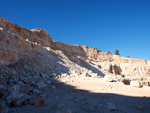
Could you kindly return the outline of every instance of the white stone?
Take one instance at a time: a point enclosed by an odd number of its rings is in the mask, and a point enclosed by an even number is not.
[[[97,78],[98,77],[97,73],[92,73],[92,75],[91,75],[93,78]]]
[[[141,86],[139,81],[131,81],[130,84],[130,86],[140,88]]]
[[[0,28],[0,30],[3,30],[3,28]]]
[[[105,75],[103,79],[104,82],[111,82],[113,79],[111,75]]]
[[[81,74],[81,76],[86,77],[88,77],[88,73],[84,72]]]
[[[28,41],[30,40],[26,39],[24,40]]]

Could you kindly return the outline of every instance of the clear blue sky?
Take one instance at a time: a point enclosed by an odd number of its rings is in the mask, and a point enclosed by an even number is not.
[[[120,52],[121,56],[129,56],[133,58],[138,58],[143,59],[150,60],[150,0],[41,0],[1,0],[0,11],[0,16],[1,16],[23,27],[30,28],[28,29],[39,28],[46,29],[50,35],[55,40],[70,44],[82,45],[86,45],[92,47],[97,48],[102,51],[106,52],[110,51],[113,55],[117,48]]]

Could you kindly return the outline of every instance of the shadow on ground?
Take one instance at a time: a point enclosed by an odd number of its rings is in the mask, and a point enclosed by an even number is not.
[[[110,112],[117,113],[149,113],[150,111],[150,98],[148,97],[134,97],[121,95],[117,94],[101,93],[94,93],[84,90],[80,90],[75,88],[77,87],[70,86],[61,82],[59,82],[55,79],[54,79],[51,85],[49,85],[46,89],[41,92],[46,95],[46,102],[45,106],[41,107],[35,107],[30,105],[26,105],[21,107],[14,107],[10,108],[10,113],[20,113],[18,112],[25,113],[56,113],[57,106],[60,104],[64,104],[68,106],[72,111],[72,113],[112,113]],[[117,108],[116,111],[108,111],[107,106],[107,102],[110,102],[115,104]],[[53,88],[53,86],[56,86],[56,88]]]

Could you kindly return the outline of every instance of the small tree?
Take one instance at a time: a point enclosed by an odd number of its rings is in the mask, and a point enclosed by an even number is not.
[[[115,51],[115,55],[120,55],[119,52],[119,50],[117,48]]]
[[[111,54],[109,50],[107,53]]]

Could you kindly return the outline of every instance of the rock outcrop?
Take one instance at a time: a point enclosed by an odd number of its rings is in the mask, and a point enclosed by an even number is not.
[[[61,50],[65,55],[69,57],[70,60],[91,70],[93,70],[96,72],[97,72],[96,70],[92,69],[93,63],[94,65],[94,67],[101,71],[105,73],[105,71],[109,73],[112,73],[116,75],[124,75],[132,77],[141,77],[150,76],[150,67],[149,63],[150,61],[142,60],[138,59],[128,58],[122,57],[118,55],[114,55],[97,50],[99,49],[88,47],[89,46],[84,46],[70,45],[60,42],[55,42],[54,40],[53,45],[56,50]],[[87,65],[87,63],[91,65],[92,66]]]

